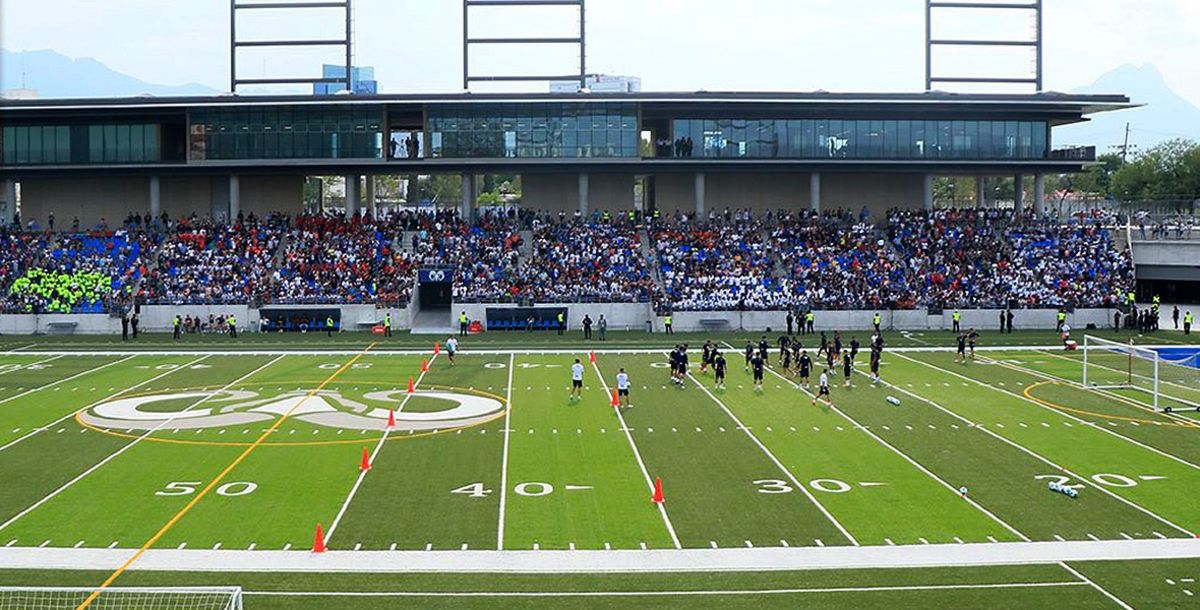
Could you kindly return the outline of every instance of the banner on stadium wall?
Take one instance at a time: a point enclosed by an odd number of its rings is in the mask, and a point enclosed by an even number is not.
[[[418,280],[420,284],[433,283],[451,283],[453,276],[453,269],[447,268],[431,268],[427,269],[420,269],[418,272]]]

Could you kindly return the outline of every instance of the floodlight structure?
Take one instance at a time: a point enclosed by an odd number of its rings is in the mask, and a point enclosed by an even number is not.
[[[230,0],[230,92],[236,93],[239,85],[288,85],[344,82],[346,91],[353,91],[352,44],[352,0],[302,0],[283,2],[240,0]],[[345,77],[318,77],[238,78],[238,49],[243,48],[283,48],[317,46],[344,48]],[[294,11],[314,11],[320,9],[344,9],[344,37],[328,39],[243,40],[238,38],[237,19],[239,12],[255,10]]]
[[[1043,90],[1043,46],[1044,38],[1043,15],[1043,0],[1027,0],[1023,2],[926,0],[925,14],[926,22],[926,91],[934,90],[934,83],[1010,84],[1031,84],[1039,92]],[[982,47],[987,48],[1028,47],[1035,50],[1033,77],[934,75],[933,70],[934,49],[938,47]],[[933,38],[934,19],[940,9],[957,9],[982,11],[1012,11],[1033,12],[1035,16],[1035,32],[1032,39],[1021,39]]]
[[[585,0],[463,0],[463,90],[469,90],[471,82],[522,82],[578,80],[580,90],[586,89],[586,47]],[[474,7],[508,8],[517,7],[550,7],[563,6],[577,7],[579,14],[579,31],[577,36],[555,37],[498,37],[472,38],[470,34],[470,9]],[[475,45],[524,45],[526,44],[557,45],[571,45],[579,47],[579,74],[555,75],[531,74],[480,75],[471,73],[469,60],[471,47]]]

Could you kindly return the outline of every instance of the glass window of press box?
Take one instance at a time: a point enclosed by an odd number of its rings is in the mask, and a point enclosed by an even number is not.
[[[432,107],[428,113],[428,125],[430,153],[433,157],[458,158],[577,158],[636,157],[638,153],[638,128],[636,107],[632,104],[533,103],[529,104],[493,104]]]
[[[103,124],[99,125],[49,126],[5,126],[1,133],[4,165],[37,165],[75,163],[133,163],[156,162],[161,160],[160,126],[156,124]]]
[[[750,158],[955,160],[960,159],[994,160],[1041,159],[1048,157],[1046,122],[1020,121],[879,120],[790,120],[684,119],[673,121],[674,143],[669,149],[672,156],[715,158]],[[682,142],[690,139],[690,146]]]
[[[190,112],[190,133],[189,159],[193,161],[255,159],[380,159],[383,155],[382,111],[378,107],[357,105],[335,106],[303,106],[194,109]]]

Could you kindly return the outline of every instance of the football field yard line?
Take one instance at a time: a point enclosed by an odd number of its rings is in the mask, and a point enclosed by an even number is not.
[[[1186,529],[1138,504],[1056,463],[1036,452],[1010,439],[974,422],[930,399],[889,383],[889,386],[920,401],[925,402],[980,431],[1031,456],[1040,461],[1073,477],[1086,486],[1098,490],[1107,495],[1153,518],[1190,537],[1196,536],[1191,530]],[[942,369],[899,354],[900,358],[941,371]]]
[[[376,344],[372,343],[336,370],[316,388],[310,391],[283,414],[206,486],[193,496],[191,500],[104,581],[76,610],[84,610],[92,605],[109,586],[160,539],[202,499],[214,488],[272,434],[307,400],[321,391],[338,376],[365,355]]]
[[[1000,393],[1009,395],[1048,411],[1055,413],[1081,424],[1090,425],[1087,420],[1051,407],[1023,395],[979,381],[973,378],[945,369],[940,366],[899,354],[896,355],[905,359],[959,378]],[[1104,427],[1092,425],[1091,427],[1141,448],[1200,471],[1200,466],[1173,454],[1166,452]]]
[[[830,409],[851,423],[864,433],[906,461],[914,467],[947,489],[954,495],[960,495],[958,490],[914,459],[871,431],[852,417],[830,403]],[[992,520],[1024,541],[1032,541],[1027,536],[972,499],[968,497],[967,502]],[[775,376],[797,389],[802,389],[799,385],[783,376],[772,367],[765,367]],[[813,396],[808,390],[803,390],[807,395]],[[861,375],[870,377],[866,374],[855,369]]]
[[[631,431],[625,421],[620,409],[614,409],[615,413],[627,439],[640,469],[651,493],[654,489],[654,482],[650,475],[634,440]],[[676,549],[681,549],[682,546],[666,510],[664,503],[657,503],[657,507],[674,545]],[[611,395],[611,390],[596,362],[592,361],[593,368],[606,394]]]
[[[1039,355],[1049,356],[1076,364],[1082,368],[1082,360],[1078,360],[1064,356],[1048,349],[1036,350]],[[1128,371],[1124,371],[1101,364],[1092,362],[1092,366],[1114,372],[1125,374],[1131,374],[1132,376],[1147,380],[1152,380],[1152,377],[1138,373],[1133,373]],[[1170,380],[1160,379],[1160,383],[1176,386],[1183,389],[1192,390],[1196,389]],[[1178,397],[1171,397],[1180,400]],[[1177,365],[1181,367],[1186,365]],[[1078,381],[1076,383],[1081,385]]]
[[[325,542],[328,544],[352,501],[370,470],[360,470],[360,473],[325,534]],[[373,465],[379,452],[390,436],[391,428],[386,428],[380,439],[369,456],[368,464]],[[414,382],[414,389],[419,386],[426,374],[432,367],[439,354],[435,353],[433,357]],[[414,394],[406,394],[395,411],[401,412]]]
[[[35,366],[47,363],[64,357],[63,355],[55,355],[55,356],[36,361],[26,364],[19,365],[14,368],[7,369],[0,372],[0,376],[14,372],[24,370],[28,370],[29,367]]]
[[[168,419],[162,421],[133,440],[107,456],[78,475],[0,525],[0,531],[2,531],[23,517],[58,495],[135,446],[155,432],[170,424],[183,414],[204,403],[214,396],[274,364],[285,357],[281,355],[263,365],[216,390],[202,397]],[[190,364],[197,363],[208,357],[203,357]],[[180,370],[187,367],[179,367],[170,371]]]
[[[722,401],[709,391],[689,370],[687,374],[692,381],[698,387],[726,413],[736,424],[764,453],[780,470],[818,509],[846,538],[854,546],[859,546],[859,542],[794,475],[753,433]]]
[[[58,385],[85,375],[99,371],[110,366],[128,361],[135,356],[127,356],[127,357],[107,363],[98,367],[85,370],[65,378],[59,379],[27,390],[21,393],[0,400],[1,404],[23,397],[38,391]]]
[[[150,383],[179,369],[169,370],[155,377],[148,379],[133,386],[126,387],[108,396],[69,413],[54,421],[34,429],[28,433],[0,447],[1,452],[45,430],[61,423],[75,416],[78,412],[111,400],[129,391]],[[5,400],[0,400],[0,403],[61,383],[107,368],[114,365],[126,362],[135,356],[129,356],[120,360],[114,361],[93,369],[87,370],[67,378],[29,390],[23,394],[15,396]],[[192,361],[189,365],[201,361],[206,356]]]
[[[501,468],[501,481],[499,499],[497,538],[497,550],[503,550],[504,540],[505,517],[507,494],[509,448],[510,444],[513,378],[513,371],[515,363],[515,354],[509,354],[508,379],[506,391],[506,408],[504,422],[504,435]]]
[[[1091,587],[1118,605],[1125,610],[1134,610],[1131,606],[1120,599],[1113,594],[1102,587],[1080,572],[1069,566],[1066,562],[1061,561],[1056,564],[1062,568],[1081,580],[1085,584]]]

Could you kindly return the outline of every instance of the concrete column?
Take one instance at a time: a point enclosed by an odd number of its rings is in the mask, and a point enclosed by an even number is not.
[[[1034,202],[1033,202],[1035,214],[1041,216],[1045,211],[1044,202],[1045,204],[1045,178],[1043,174],[1035,174],[1034,198]]]
[[[8,223],[16,212],[17,201],[17,181],[13,179],[7,179],[5,183],[4,199],[7,206],[7,217],[0,219],[0,224],[4,224]]]
[[[1014,198],[1014,209],[1017,214],[1021,213],[1024,207],[1024,174],[1017,174],[1014,179],[1014,185],[1015,189]]]
[[[157,176],[151,176],[149,183],[149,193],[150,215],[156,222],[161,212],[161,202],[160,198],[161,190],[160,178]]]
[[[360,197],[360,183],[359,176],[355,175],[347,175],[345,178],[345,215],[348,220],[357,214]]]
[[[578,191],[579,209],[582,216],[588,216],[590,209],[590,178],[589,174],[583,173],[578,174]]]
[[[694,212],[697,219],[704,217],[705,213],[706,185],[706,177],[704,173],[699,172],[694,175]]]
[[[821,209],[821,174],[813,172],[810,176],[810,207],[813,212],[820,213]]]
[[[923,208],[927,211],[932,211],[934,208],[934,181],[935,179],[933,175],[928,174],[924,176],[923,183]]]
[[[229,202],[229,215],[228,222],[233,222],[240,211],[240,176],[231,174],[229,182],[230,193]]]
[[[975,207],[985,207],[986,203],[986,192],[985,187],[986,179],[982,176],[977,176],[976,179]]]
[[[375,176],[371,175],[367,175],[365,180],[366,180],[365,194],[366,198],[366,207],[373,219],[377,215],[376,186]]]
[[[473,217],[473,211],[476,203],[475,184],[475,178],[474,174],[468,174],[464,173],[462,177],[462,201],[460,213],[463,219],[469,222]]]

